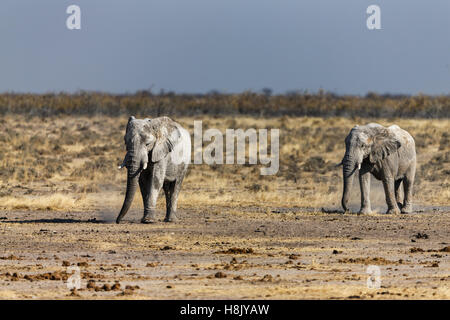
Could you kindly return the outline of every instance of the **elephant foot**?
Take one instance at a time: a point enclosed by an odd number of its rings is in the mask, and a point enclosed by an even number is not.
[[[150,216],[145,216],[141,219],[141,223],[146,224],[151,224],[156,222],[156,220],[155,216],[151,215],[153,216],[148,215]]]
[[[390,208],[392,209],[387,209],[389,210],[385,213],[388,214],[400,214],[400,209],[398,208]]]
[[[175,214],[171,214],[173,215],[167,216],[165,217],[164,222],[174,222],[178,221],[178,219]]]
[[[362,208],[359,212],[359,214],[371,214],[372,212],[373,211],[369,208]]]
[[[412,211],[412,205],[410,204],[405,205],[401,210],[401,213],[405,214],[412,213],[413,209]]]

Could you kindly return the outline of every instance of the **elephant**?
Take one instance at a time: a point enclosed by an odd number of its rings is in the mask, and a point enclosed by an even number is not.
[[[343,167],[343,184],[342,207],[347,212],[351,186],[356,170],[359,169],[359,176],[361,195],[361,205],[360,214],[371,213],[370,192],[370,179],[371,175],[382,181],[388,208],[386,214],[394,214],[403,213],[412,213],[412,197],[416,166],[416,158],[415,141],[409,133],[396,125],[385,127],[376,123],[353,127],[345,140],[346,150],[341,163]],[[400,204],[399,187],[403,181],[404,201]]]
[[[125,198],[116,222],[119,224],[128,211],[133,200],[138,184],[143,198],[144,214],[141,223],[152,223],[156,222],[155,209],[158,195],[162,187],[166,198],[166,211],[165,222],[172,222],[177,220],[176,212],[179,193],[191,159],[191,141],[189,132],[179,124],[168,117],[137,119],[132,115],[128,121],[124,138],[127,152],[123,161],[119,168],[127,167],[127,184]]]

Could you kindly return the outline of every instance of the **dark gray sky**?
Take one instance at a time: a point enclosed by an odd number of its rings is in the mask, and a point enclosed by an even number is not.
[[[382,93],[405,93],[450,94],[450,0],[179,0],[0,0],[0,91],[33,92],[96,90],[115,92],[131,92],[152,87],[156,91],[162,88],[179,92],[207,92],[214,89],[230,93],[267,87],[282,93],[288,90],[303,90],[316,91],[321,88],[338,93],[361,94],[371,91]],[[71,31],[66,28],[66,8],[72,4],[80,5],[82,13],[82,30]],[[366,26],[366,7],[374,3],[381,7],[381,30],[369,31]]]

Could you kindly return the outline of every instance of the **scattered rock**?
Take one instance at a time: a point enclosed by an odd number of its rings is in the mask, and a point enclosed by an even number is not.
[[[226,250],[218,251],[214,253],[231,254],[252,254],[254,253],[254,249],[252,248],[241,248],[233,247]]]
[[[70,275],[67,273],[63,271],[63,272],[56,271],[54,272],[50,272],[42,274],[36,274],[22,275],[16,272],[11,275],[9,272],[5,274],[6,277],[10,277],[11,282],[12,281],[17,281],[22,279],[30,281],[41,280],[51,280],[58,281],[62,280],[66,281]]]
[[[341,263],[347,263],[368,264],[379,264],[377,265],[383,264],[387,265],[388,264],[395,264],[398,262],[388,260],[384,258],[380,257],[376,257],[372,258],[368,257],[366,258],[349,258],[339,259],[338,262]]]
[[[93,280],[89,280],[87,284],[87,289],[94,289],[96,288],[95,281]]]
[[[72,290],[71,288],[71,293],[67,295],[69,296],[78,297],[80,297],[80,295],[77,290],[78,289],[74,288]]]
[[[102,288],[103,291],[111,291],[111,285],[107,284],[104,284]]]
[[[125,290],[118,294],[117,295],[117,296],[121,296],[132,295],[134,294],[134,291],[133,290],[125,289]]]
[[[120,283],[116,282],[116,283],[112,285],[108,284],[104,284],[103,286],[97,286],[94,280],[93,281],[92,279],[88,281],[86,288],[91,291],[93,291],[92,290],[97,292],[102,291],[107,291],[105,292],[112,291],[118,291],[122,288],[121,287]]]
[[[220,272],[218,272],[213,276],[216,278],[225,278],[228,276],[224,273],[219,271]]]
[[[150,263],[147,263],[146,267],[155,267],[159,265],[159,262],[154,262]]]
[[[272,282],[273,280],[273,279],[272,275],[268,274],[267,274],[262,277],[264,278],[262,278],[258,281],[265,282]]]
[[[417,239],[429,239],[429,236],[425,233],[420,233],[420,232],[416,234],[413,236]]]
[[[141,288],[137,285],[133,286],[132,285],[128,285],[124,288],[127,290],[137,290]]]
[[[21,258],[11,254],[12,255],[1,257],[0,256],[0,260],[22,260]]]
[[[115,283],[111,288],[111,290],[116,291],[120,290],[121,286],[120,283]]]

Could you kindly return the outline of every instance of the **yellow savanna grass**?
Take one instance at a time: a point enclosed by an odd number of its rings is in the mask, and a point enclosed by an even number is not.
[[[224,132],[226,128],[241,129],[255,128],[280,129],[280,160],[278,173],[273,176],[260,176],[261,165],[191,165],[182,187],[179,207],[212,206],[256,206],[279,207],[295,206],[340,208],[340,198],[342,190],[341,169],[334,166],[340,162],[345,151],[344,139],[353,125],[375,122],[385,125],[396,124],[410,132],[416,140],[418,159],[415,189],[415,202],[420,204],[449,205],[450,137],[448,131],[450,119],[388,119],[329,117],[253,117],[249,116],[193,117],[173,117],[193,134],[193,120],[203,120],[203,131],[214,127]],[[127,119],[104,116],[66,116],[45,118],[7,115],[2,120],[3,130],[0,135],[0,208],[11,210],[92,210],[101,206],[120,207],[123,200],[126,183],[126,170],[116,170],[126,152],[123,139]],[[383,206],[384,198],[381,186],[376,184],[371,196],[373,204]],[[359,202],[359,192],[356,179],[353,203],[356,208]],[[138,191],[133,206],[142,207],[140,196]],[[160,196],[159,206],[164,206],[164,197]]]

